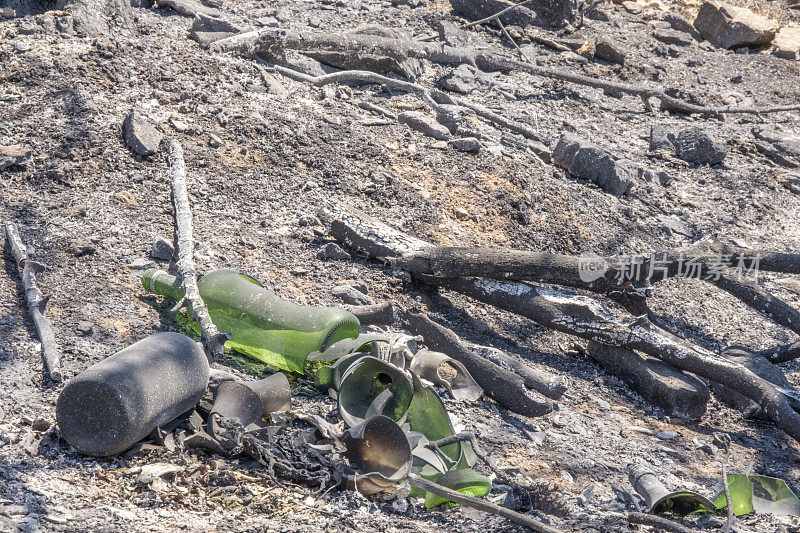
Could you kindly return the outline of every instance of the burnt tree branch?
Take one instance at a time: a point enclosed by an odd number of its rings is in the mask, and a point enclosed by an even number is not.
[[[752,308],[765,314],[772,321],[800,334],[800,311],[769,293],[744,277],[741,272],[730,271],[733,267],[796,273],[800,272],[800,255],[762,251],[746,252],[742,249],[715,242],[703,244],[692,249],[668,251],[635,256],[626,263],[618,264],[620,260],[610,257],[598,257],[599,264],[604,268],[594,281],[585,281],[586,258],[575,256],[498,248],[472,247],[429,247],[391,260],[393,265],[417,275],[428,275],[442,277],[481,277],[502,280],[536,281],[577,288],[615,297],[622,304],[641,292],[629,290],[674,277],[692,277],[704,280],[733,295]],[[635,297],[628,304],[637,304]]]
[[[778,364],[800,358],[800,340],[791,344],[782,345],[777,347],[763,350],[756,352],[756,354],[761,356],[773,363]]]
[[[717,115],[738,113],[761,114],[800,109],[800,104],[760,107],[712,106],[697,105],[668,95],[665,89],[596,78],[568,71],[505,58],[498,54],[448,46],[442,43],[432,43],[382,37],[370,35],[312,32],[299,32],[291,30],[269,28],[245,33],[217,41],[210,46],[211,50],[216,52],[233,51],[249,55],[255,52],[286,49],[301,51],[330,51],[387,56],[400,60],[410,58],[423,59],[438,63],[469,64],[484,71],[517,71],[608,91],[634,95],[646,102],[651,98],[658,98],[663,109],[689,114]]]
[[[53,382],[58,382],[62,380],[62,375],[60,367],[60,351],[56,341],[51,322],[45,313],[49,297],[44,297],[37,284],[36,274],[45,270],[44,265],[30,259],[15,224],[10,222],[5,225],[6,240],[16,265],[21,271],[21,278],[29,312],[37,332],[42,348],[42,359],[45,372]]]
[[[169,147],[168,162],[174,211],[176,249],[178,258],[177,267],[180,274],[185,295],[182,301],[176,305],[176,309],[187,303],[191,309],[194,319],[198,322],[201,332],[201,339],[207,349],[212,360],[219,359],[223,356],[226,336],[220,333],[212,322],[206,305],[200,296],[197,284],[197,272],[193,261],[194,251],[193,224],[191,210],[187,192],[185,164],[180,143],[176,140],[172,140]]]

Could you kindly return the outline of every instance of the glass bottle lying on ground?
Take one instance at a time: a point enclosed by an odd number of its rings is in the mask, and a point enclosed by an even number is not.
[[[198,281],[199,294],[208,308],[212,321],[220,331],[230,335],[225,346],[283,370],[303,373],[306,356],[312,352],[322,352],[334,343],[347,338],[358,337],[360,325],[357,318],[342,308],[303,306],[286,301],[250,277],[231,270],[216,270],[201,276]],[[182,299],[184,295],[180,279],[161,270],[151,269],[144,273],[142,283],[146,290],[163,296],[175,301]]]

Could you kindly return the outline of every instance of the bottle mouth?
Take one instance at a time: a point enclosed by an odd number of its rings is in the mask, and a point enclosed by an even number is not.
[[[145,289],[152,293],[156,293],[155,287],[155,283],[157,278],[162,275],[169,275],[164,270],[152,268],[145,271],[142,277],[142,284]]]

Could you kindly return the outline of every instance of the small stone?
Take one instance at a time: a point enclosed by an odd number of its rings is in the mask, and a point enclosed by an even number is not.
[[[138,200],[128,191],[119,191],[114,194],[114,197],[119,201],[128,205],[133,206],[138,206],[139,204]]]
[[[77,322],[76,329],[77,333],[83,336],[87,336],[93,334],[93,323],[89,321],[84,320]]]
[[[465,209],[461,207],[455,207],[453,210],[456,217],[457,218],[461,220],[468,220],[472,218],[469,212]]]
[[[343,286],[345,285],[332,288],[332,295],[347,304],[352,305],[371,305],[375,304],[375,300],[355,287],[351,286]]]
[[[153,243],[151,248],[150,255],[152,258],[167,261],[171,259],[174,253],[174,247],[173,242],[163,237],[158,237]]]
[[[450,137],[450,131],[444,126],[435,121],[432,117],[422,112],[414,111],[408,111],[398,114],[398,123],[407,125],[412,129],[430,137],[440,140],[448,140]]]
[[[96,246],[92,242],[84,238],[73,240],[69,250],[75,257],[80,257],[92,254],[96,252]]]
[[[143,156],[153,155],[158,151],[163,135],[135,110],[130,112],[123,122],[123,133],[126,144],[137,154]]]
[[[800,60],[800,28],[794,27],[782,27],[775,37],[773,43],[774,47],[773,54],[784,59],[789,59]]]
[[[686,456],[677,450],[664,446],[658,446],[657,451],[664,453],[682,462],[687,462],[690,460]]]
[[[32,422],[31,426],[34,431],[40,432],[44,432],[50,429],[51,425],[51,422],[43,418],[37,418]]]
[[[668,12],[663,15],[663,21],[668,22],[671,28],[680,32],[684,32],[690,34],[694,39],[699,41],[702,40],[702,36],[697,31],[692,24],[687,21],[682,15],[674,12]]]
[[[16,17],[16,12],[13,8],[9,7],[2,7],[4,8],[0,8],[0,17],[7,19],[11,19]]]
[[[209,136],[208,144],[213,148],[218,148],[222,146],[222,141],[219,137],[215,135],[210,133]]]
[[[698,449],[709,455],[714,455],[718,452],[718,448],[712,444],[704,444],[700,446],[699,445]]]
[[[610,18],[606,11],[601,8],[596,5],[598,4],[592,4],[596,6],[589,10],[585,13],[585,17],[592,20],[603,22],[609,22]]]
[[[553,426],[557,428],[562,428],[567,426],[568,422],[567,418],[562,415],[558,414],[553,417],[552,422]]]
[[[128,267],[135,270],[144,270],[155,267],[156,265],[154,261],[139,257],[134,259],[128,263]]]
[[[65,15],[57,18],[56,21],[56,28],[59,34],[63,36],[68,37],[72,36],[74,33],[73,17],[70,15]]]
[[[448,75],[441,79],[439,82],[440,87],[446,90],[463,94],[467,94],[475,89],[475,75],[471,67],[465,64],[461,64]]]
[[[188,124],[181,120],[172,117],[169,121],[174,130],[180,133],[186,132],[189,128]]]
[[[796,168],[800,167],[800,133],[796,133],[791,131],[785,131],[776,126],[769,126],[761,128],[754,128],[753,132],[758,150],[779,165],[789,168]]]
[[[477,138],[473,137],[465,137],[463,138],[454,139],[448,142],[456,149],[460,151],[469,152],[479,152],[482,146],[480,142]]]
[[[626,48],[610,39],[602,38],[597,41],[595,45],[595,50],[594,57],[614,64],[624,65],[628,52]]]
[[[232,23],[220,17],[204,13],[198,13],[195,17],[191,28],[189,36],[200,44],[201,48],[206,48],[212,43],[222,39],[236,35],[242,32],[243,28]]]
[[[697,127],[691,127],[681,130],[676,135],[669,134],[669,140],[673,144],[677,156],[685,161],[699,165],[712,165],[720,163],[724,160],[727,155],[727,150],[725,146],[719,142],[713,139],[701,129]]]
[[[24,40],[17,41],[14,46],[14,49],[18,52],[22,53],[27,52],[30,48],[30,42],[27,40],[22,39]]]
[[[23,167],[32,161],[32,151],[22,145],[0,145],[0,170],[5,170],[6,168],[16,166]]]
[[[270,16],[265,17],[257,18],[256,23],[257,25],[265,27],[278,27],[280,24],[277,18]]]
[[[656,433],[656,437],[663,440],[669,440],[673,439],[677,436],[677,432],[673,431],[660,431]]]
[[[667,150],[671,152],[673,148],[672,144],[669,140],[668,133],[664,127],[657,125],[651,126],[650,135],[650,144],[649,149],[650,151],[663,150]]]
[[[756,46],[769,43],[773,40],[778,26],[775,22],[765,17],[758,15],[749,9],[721,2],[710,1],[702,4],[699,9],[693,25],[703,37],[712,43],[716,47],[728,49],[744,46]]]
[[[666,44],[681,46],[689,46],[694,40],[690,34],[684,32],[671,29],[656,29],[653,34],[654,38]]]
[[[351,258],[350,254],[335,243],[328,243],[321,248],[317,254],[317,258],[323,260],[346,260]]]
[[[637,15],[642,13],[643,9],[641,5],[634,1],[623,1],[622,5],[628,13],[632,14]]]

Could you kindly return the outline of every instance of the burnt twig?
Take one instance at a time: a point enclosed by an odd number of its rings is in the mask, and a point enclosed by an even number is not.
[[[407,479],[411,485],[439,496],[456,503],[477,509],[484,512],[503,517],[513,522],[524,526],[538,533],[559,533],[559,530],[539,522],[529,515],[525,515],[501,506],[449,489],[438,484],[423,478],[416,474],[410,473]]]
[[[764,357],[771,362],[776,364],[789,361],[800,358],[800,340],[791,344],[782,345],[775,348],[769,348],[755,353],[763,357]]]
[[[176,140],[172,140],[169,147],[168,163],[170,172],[172,196],[174,207],[175,232],[176,248],[178,258],[177,265],[182,281],[185,296],[175,307],[179,308],[187,303],[191,309],[194,319],[198,322],[201,332],[201,339],[208,351],[210,358],[214,360],[222,358],[226,336],[220,333],[212,322],[206,305],[200,296],[197,284],[197,272],[193,261],[194,250],[193,227],[191,210],[187,192],[185,164],[180,143]]]
[[[637,524],[649,526],[659,531],[674,533],[697,533],[697,530],[692,529],[672,520],[655,515],[638,512],[629,512],[627,516],[628,521],[632,524]]]
[[[720,275],[718,279],[712,281],[716,286],[734,296],[750,307],[759,311],[768,316],[770,320],[800,334],[800,312],[782,300],[770,294],[751,281],[741,278],[737,280],[731,274]]]
[[[44,298],[38,287],[36,280],[36,274],[45,270],[44,265],[29,258],[26,248],[21,239],[16,224],[8,222],[5,226],[6,239],[17,267],[21,270],[21,277],[29,312],[34,323],[42,348],[42,357],[45,373],[52,381],[57,382],[63,380],[60,368],[60,352],[56,342],[51,322],[45,313],[49,296]]]
[[[462,432],[434,441],[428,442],[425,447],[443,454],[440,448],[451,444],[467,441],[471,444],[473,451],[478,458],[485,463],[488,468],[494,472],[497,477],[502,483],[509,484],[515,483],[490,457],[483,452],[482,448],[479,444],[475,435],[471,432]]]
[[[690,254],[690,250],[676,250],[636,256],[637,263],[615,265],[615,258],[597,258],[607,269],[592,282],[582,279],[582,268],[587,259],[575,256],[498,248],[472,247],[430,247],[412,252],[391,261],[393,265],[417,275],[431,275],[441,277],[482,277],[503,280],[532,280],[578,288],[606,295],[631,296],[621,280],[639,287],[673,277],[686,276],[696,277],[713,284],[736,297],[752,308],[765,314],[770,320],[800,334],[800,312],[739,275],[737,280],[730,269],[735,267],[786,272],[800,272],[800,255],[759,251],[749,253],[747,258],[742,250],[718,243],[710,243]]]

